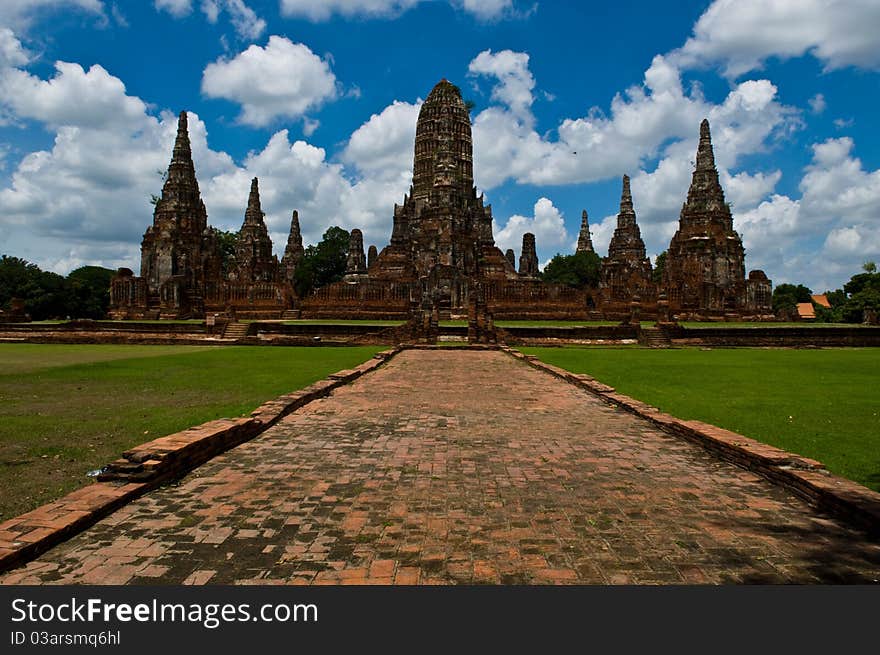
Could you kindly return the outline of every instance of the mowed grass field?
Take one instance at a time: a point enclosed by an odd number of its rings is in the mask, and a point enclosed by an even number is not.
[[[383,349],[377,346],[336,348],[294,347],[244,347],[0,344],[0,521],[25,512],[91,481],[85,474],[119,457],[122,451],[149,440],[216,418],[246,415],[264,401],[308,385],[336,371],[356,366]]]
[[[705,421],[822,462],[833,472],[880,492],[880,349],[771,350],[767,349],[678,349],[656,350],[636,348],[521,348],[522,351],[570,371],[588,374],[622,392],[680,418]]]

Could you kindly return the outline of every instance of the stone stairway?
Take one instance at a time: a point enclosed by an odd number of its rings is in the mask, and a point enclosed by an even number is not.
[[[296,320],[301,318],[301,310],[285,310],[281,315],[282,320]]]
[[[250,323],[238,322],[230,322],[225,327],[223,334],[223,339],[236,340],[242,339],[246,337],[250,327]]]
[[[654,327],[644,328],[640,328],[638,341],[641,346],[651,348],[669,348],[672,344],[668,335],[661,329]]]

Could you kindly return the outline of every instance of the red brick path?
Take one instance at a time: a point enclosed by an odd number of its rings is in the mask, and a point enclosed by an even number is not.
[[[405,351],[381,369],[296,412],[257,439],[209,462],[179,482],[139,499],[30,564],[0,577],[2,583],[183,583],[412,584],[439,583],[577,583],[876,582],[880,577],[880,543],[816,511],[793,495],[635,417],[605,405],[601,400],[498,352]]]

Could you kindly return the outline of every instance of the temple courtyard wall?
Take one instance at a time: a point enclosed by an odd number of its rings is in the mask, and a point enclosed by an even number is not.
[[[403,319],[395,316],[378,316],[371,319],[400,320],[399,326],[363,323],[290,323],[279,321],[263,321],[228,323],[222,320],[210,326],[207,322],[72,321],[63,323],[0,323],[0,342],[54,343],[223,345],[228,344],[269,345],[339,345],[403,343],[413,340],[412,336],[398,328],[403,325]],[[667,345],[726,347],[880,347],[880,326],[807,326],[727,327],[720,325],[705,328],[676,325],[661,329],[668,339]],[[620,344],[636,343],[655,328],[639,325],[538,326],[511,326],[500,328],[501,340],[511,345]],[[440,324],[437,335],[440,340],[467,340],[468,326]]]

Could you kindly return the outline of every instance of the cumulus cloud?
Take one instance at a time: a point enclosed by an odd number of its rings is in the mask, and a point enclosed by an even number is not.
[[[337,97],[336,78],[327,61],[314,54],[306,45],[292,42],[286,38],[272,35],[265,47],[253,45],[231,59],[221,58],[207,66],[203,72],[202,91],[207,97],[228,99],[241,105],[240,122],[255,126],[264,126],[279,118],[297,118]]]
[[[867,259],[878,258],[880,250],[880,170],[866,171],[861,160],[853,156],[854,142],[847,136],[814,144],[812,161],[806,168],[799,184],[800,198],[776,194],[753,209],[745,212],[735,212],[734,220],[744,237],[744,243],[755,266],[780,270],[784,278],[775,282],[803,282],[814,289],[823,290],[835,286],[835,279],[848,277]]]
[[[16,120],[37,120],[55,135],[52,146],[9,163],[11,182],[0,190],[0,231],[5,250],[62,273],[82,264],[138,267],[138,245],[153,212],[148,199],[162,189],[161,173],[167,168],[176,132],[177,116],[166,110],[154,117],[147,102],[126,92],[124,83],[96,64],[86,70],[77,64],[57,62],[54,75],[46,80],[10,63],[25,64],[26,58],[19,43],[0,32],[0,52],[13,53],[0,62],[0,106]],[[393,202],[400,202],[409,184],[411,156],[403,156],[408,132],[412,132],[419,104],[397,103],[359,128],[346,149],[346,164],[329,162],[326,151],[303,140],[292,140],[285,129],[271,135],[265,146],[237,164],[227,153],[209,148],[207,128],[197,114],[189,113],[189,128],[196,170],[212,226],[236,230],[242,223],[251,177],[260,176],[263,206],[276,250],[283,250],[292,209],[299,209],[305,242],[317,242],[329,225],[363,229],[368,244],[385,245],[390,233]],[[413,124],[396,135],[390,126],[397,122]]]
[[[822,62],[826,71],[851,66],[874,70],[880,69],[880,42],[877,38],[876,27],[880,22],[880,4],[872,0],[715,0],[697,21],[692,35],[674,55],[676,62],[685,67],[719,65],[726,76],[733,78],[760,67],[770,56],[783,59],[810,54]]]
[[[353,165],[362,173],[384,178],[411,177],[416,124],[422,101],[414,103],[395,101],[378,114],[374,114],[353,133],[342,155],[344,161]]]
[[[201,0],[200,8],[207,21],[213,24],[217,22],[221,14],[226,13],[240,38],[250,40],[259,38],[266,29],[266,22],[251,8],[242,0]],[[193,0],[154,0],[154,5],[157,11],[164,11],[176,18],[182,18],[191,14],[193,10]]]
[[[252,40],[260,37],[266,29],[266,22],[261,18],[242,0],[202,0],[201,9],[210,23],[216,23],[221,13],[227,13],[231,22],[239,37]]]
[[[535,203],[532,216],[512,215],[503,227],[493,220],[493,227],[496,243],[503,251],[511,247],[518,252],[521,248],[523,234],[530,232],[535,235],[537,248],[545,252],[550,251],[554,248],[568,247],[572,239],[566,229],[563,215],[553,204],[551,200],[546,197],[542,197]]]
[[[9,26],[19,31],[27,29],[37,17],[53,12],[68,11],[73,10],[93,14],[99,17],[105,18],[103,1],[99,0],[3,0],[0,4],[0,25]]]
[[[800,126],[796,110],[779,103],[777,86],[766,80],[747,80],[735,86],[721,104],[714,104],[706,100],[697,88],[685,91],[679,70],[661,55],[656,56],[645,73],[643,85],[632,87],[612,98],[609,116],[595,107],[585,117],[564,119],[558,126],[556,140],[535,131],[531,110],[534,82],[527,68],[528,58],[524,53],[503,52],[493,55],[487,51],[471,61],[470,71],[496,79],[490,95],[496,103],[474,117],[475,173],[482,188],[490,189],[509,179],[528,184],[563,184],[586,183],[637,171],[650,158],[674,156],[683,162],[658,166],[663,177],[679,183],[683,178],[683,165],[693,158],[700,120],[707,116],[712,123],[718,161],[722,168],[735,166],[741,156],[766,149],[771,136],[786,134]]]
[[[281,0],[281,12],[283,16],[303,18],[316,22],[327,21],[336,14],[347,18],[384,18],[395,17],[428,0]],[[515,13],[512,0],[449,0],[450,4],[470,14],[480,20],[487,21],[496,20]]]
[[[165,11],[175,17],[179,18],[187,15],[192,12],[192,0],[154,0],[154,7],[159,11]]]
[[[811,97],[808,101],[809,106],[812,113],[817,115],[823,113],[827,107],[827,103],[824,94],[818,93]]]
[[[484,75],[496,78],[498,82],[493,87],[491,94],[492,99],[508,107],[514,115],[528,123],[534,122],[530,109],[533,102],[534,77],[528,67],[529,57],[528,53],[503,50],[494,55],[490,49],[482,52],[470,62],[468,69],[470,75]]]
[[[137,125],[143,120],[145,104],[138,98],[126,95],[124,84],[99,65],[92,65],[87,72],[79,64],[57,61],[55,65],[56,74],[52,79],[42,80],[18,68],[8,68],[0,74],[0,101],[18,117],[39,120],[51,126],[72,125],[83,128],[97,129],[122,125]]]

